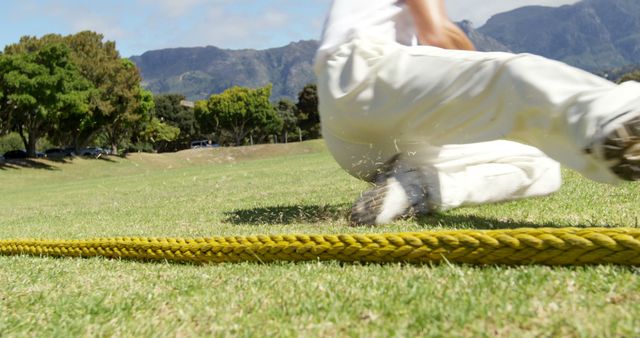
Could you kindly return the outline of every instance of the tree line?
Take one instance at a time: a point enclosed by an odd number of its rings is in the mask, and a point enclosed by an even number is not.
[[[66,36],[51,34],[40,37],[25,36],[17,43],[6,46],[0,54],[0,136],[12,133],[18,134],[29,156],[35,158],[38,142],[43,139],[54,145],[79,149],[91,145],[108,146],[115,155],[121,150],[174,151],[188,148],[191,140],[205,138],[222,145],[240,145],[252,143],[283,142],[320,137],[316,87],[312,84],[306,86],[299,92],[297,103],[284,99],[271,103],[271,84],[261,88],[232,87],[219,94],[212,94],[209,99],[196,102],[194,108],[183,106],[185,97],[179,94],[155,95],[141,87],[140,71],[130,60],[121,57],[113,41],[104,41],[103,35],[89,31]]]
[[[121,58],[113,42],[103,40],[103,35],[87,31],[65,36],[50,34],[40,38],[25,36],[18,43],[6,46],[0,57],[0,133],[17,132],[29,156],[35,156],[38,139],[47,137],[52,143],[70,146],[77,149],[98,141],[111,147],[116,154],[119,146],[136,137],[151,126],[158,126],[149,114],[153,108],[153,95],[140,86],[141,78],[135,65],[127,59]]]
[[[281,99],[275,102],[270,101],[272,84],[260,88],[232,87],[219,94],[213,94],[206,100],[196,101],[193,107],[185,105],[186,97],[181,94],[160,94],[153,97],[154,105],[152,112],[153,118],[169,128],[150,128],[154,133],[144,138],[144,142],[139,143],[139,150],[161,152],[177,151],[189,148],[191,141],[205,139],[214,144],[226,146],[237,146],[262,143],[282,143],[320,138],[320,122],[318,108],[317,90],[315,84],[308,84],[299,92],[297,102],[286,99]]]

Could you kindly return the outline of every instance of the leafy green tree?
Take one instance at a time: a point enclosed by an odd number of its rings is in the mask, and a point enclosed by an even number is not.
[[[63,43],[63,36],[56,34],[48,34],[39,38],[32,36],[24,36],[20,38],[19,42],[5,46],[4,53],[9,55],[26,54],[30,54],[35,53],[39,51],[43,48],[48,45],[57,44]]]
[[[180,129],[169,125],[156,116],[155,111],[155,99],[150,91],[140,88],[140,101],[139,114],[143,117],[132,127],[133,133],[131,140],[132,144],[131,148],[138,150],[151,151],[157,151],[166,147],[166,144],[175,140],[180,133]]]
[[[280,130],[280,135],[283,142],[287,143],[290,133],[296,133],[298,128],[298,120],[296,116],[297,109],[296,105],[292,102],[286,99],[282,99],[277,102],[276,106],[277,112],[282,122],[282,126]]]
[[[200,131],[202,138],[212,139],[216,141],[217,143],[226,145],[233,143],[232,139],[234,138],[232,133],[220,126],[218,118],[212,114],[208,107],[209,100],[201,100],[195,102],[194,113],[195,118],[198,123],[198,128]]]
[[[231,134],[236,145],[241,145],[246,137],[252,132],[260,129],[269,127],[277,117],[274,107],[269,101],[272,85],[268,85],[264,87],[255,89],[236,86],[226,90],[222,93],[212,95],[206,103],[206,108],[195,106],[200,120],[204,122],[203,127],[204,130],[215,130],[219,128],[228,132]]]
[[[77,125],[81,124],[88,115],[88,111],[82,112],[62,112],[57,120],[48,121],[48,127],[46,131],[50,139],[59,144],[72,144],[71,140],[78,135],[78,129]],[[65,44],[64,39],[61,35],[55,34],[48,34],[41,37],[25,36],[21,37],[18,43],[12,44],[5,47],[5,52],[10,55],[32,54],[42,50],[45,46],[53,44]],[[69,57],[72,58],[71,51]],[[14,126],[14,131],[18,128]]]
[[[153,97],[139,86],[141,79],[137,68],[130,60],[124,59],[120,59],[121,66],[114,69],[114,71],[109,88],[111,92],[108,93],[109,100],[107,101],[111,108],[105,112],[106,114],[100,116],[99,120],[108,143],[110,145],[112,154],[118,154],[118,147],[134,135],[135,128],[136,124],[144,122],[145,116],[153,107]]]
[[[155,116],[151,116],[150,120],[146,124],[141,136],[146,141],[150,142],[155,150],[162,149],[166,149],[166,144],[171,142],[175,140],[180,134],[180,129],[163,122]]]
[[[155,117],[170,126],[178,128],[180,132],[179,136],[172,141],[166,143],[164,150],[170,150],[174,151],[188,148],[192,140],[202,138],[198,122],[195,116],[195,110],[181,105],[181,101],[185,100],[185,96],[180,94],[164,94],[154,96],[155,108]]]
[[[253,143],[270,143],[270,139],[276,140],[281,132],[283,126],[283,122],[278,113],[276,108],[272,106],[271,112],[265,122],[260,125],[256,126],[250,133],[250,138]]]
[[[9,121],[10,117],[9,112],[8,101],[4,93],[4,90],[2,86],[2,81],[0,81],[0,137],[10,132]],[[4,64],[3,60],[6,56],[2,53],[0,53],[0,65]],[[0,68],[0,74],[3,74],[5,72]]]
[[[39,138],[43,136],[51,125],[55,125],[61,117],[67,114],[82,114],[88,110],[87,102],[90,85],[79,72],[69,57],[70,51],[63,43],[48,43],[33,51],[18,51],[7,53],[0,61],[0,68],[2,72],[0,83],[11,115],[10,120],[10,127],[19,133],[29,156],[36,157],[36,144]]]
[[[114,153],[118,152],[118,146],[127,141],[127,137],[131,137],[135,134],[132,129],[137,122],[142,122],[147,112],[144,108],[138,110],[142,96],[139,85],[141,80],[138,70],[132,62],[127,59],[121,58],[114,41],[104,41],[104,35],[89,31],[84,31],[79,33],[65,37],[64,41],[71,47],[73,59],[82,73],[94,86],[95,90],[91,92],[89,117],[78,125],[75,134],[74,144],[77,149],[87,144],[100,133],[104,134]]]
[[[8,151],[13,150],[25,148],[22,140],[18,133],[12,132],[7,134],[0,137],[0,155],[1,155]]]
[[[204,133],[213,133],[218,127],[218,120],[212,116],[208,106],[208,100],[200,100],[195,102],[194,111],[194,116],[198,124],[199,129]]]
[[[319,117],[318,105],[317,86],[314,84],[308,84],[298,93],[298,101],[296,105],[298,109],[298,113],[297,117],[299,126],[303,132],[303,137],[306,139],[315,139],[321,137],[320,116]]]
[[[144,120],[143,116],[138,116],[139,92],[140,76],[136,67],[129,60],[121,58],[116,48],[115,42],[105,41],[103,35],[93,32],[85,31],[72,35],[64,36],[53,34],[46,35],[40,38],[27,36],[21,38],[19,43],[5,47],[5,53],[12,54],[34,53],[51,43],[61,43],[69,47],[70,51],[69,57],[81,75],[91,83],[92,87],[88,92],[88,108],[85,113],[68,114],[50,126],[49,135],[60,144],[71,144],[77,149],[87,145],[99,136],[107,141],[116,152],[119,143],[128,142],[126,138],[136,134],[131,130],[125,130],[130,127],[135,126],[135,122]]]

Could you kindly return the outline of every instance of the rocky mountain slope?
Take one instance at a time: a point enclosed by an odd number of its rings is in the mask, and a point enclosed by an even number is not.
[[[467,20],[459,23],[480,51],[497,51],[528,52],[563,61],[578,67],[594,72],[640,64],[640,0],[585,0],[575,4],[557,7],[529,6],[495,15],[483,26],[476,29]],[[214,47],[180,48],[151,51],[131,58],[140,68],[144,81],[143,85],[155,93],[182,93],[191,100],[202,99],[234,85],[255,87],[273,83],[273,98],[287,97],[294,100],[305,84],[315,81],[312,68],[313,58],[319,42],[311,40],[295,42],[283,47],[264,50],[230,50]]]

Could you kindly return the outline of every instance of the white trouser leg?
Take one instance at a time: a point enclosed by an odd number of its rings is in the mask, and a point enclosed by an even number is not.
[[[411,167],[420,169],[426,178],[428,195],[428,205],[435,210],[445,210],[465,205],[472,205],[506,201],[530,197],[549,195],[558,190],[561,184],[560,165],[535,148],[514,142],[498,141],[437,147],[415,145],[401,156],[401,160]],[[385,148],[383,144],[358,144],[344,141],[337,138],[329,131],[325,131],[324,136],[326,143],[340,165],[352,175],[367,180],[372,180],[374,175],[389,157],[394,156],[397,152],[394,147]]]
[[[466,205],[473,205],[506,201],[551,194],[559,189],[561,185],[560,164],[549,158],[538,149],[514,142],[500,140],[488,142],[460,145],[446,145],[437,150],[437,156],[430,156],[430,149],[418,150],[403,158],[409,165],[421,169],[426,176],[429,204],[433,209],[444,210]]]
[[[588,73],[548,59],[527,54],[489,53],[445,50],[433,47],[409,47],[366,39],[357,39],[345,45],[317,68],[319,97],[323,130],[348,143],[371,145],[375,148],[387,149],[395,148],[398,153],[409,153],[417,145],[441,146],[450,144],[473,143],[502,139],[513,139],[539,148],[549,156],[593,179],[608,182],[618,181],[604,162],[585,152],[593,143],[602,121],[628,110],[630,106],[639,109],[640,83],[632,82],[618,85]]]

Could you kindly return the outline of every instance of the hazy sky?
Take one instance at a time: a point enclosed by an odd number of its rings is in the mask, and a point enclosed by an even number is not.
[[[99,0],[28,0],[14,1],[0,1],[0,48],[8,44],[17,42],[22,35],[40,36],[47,33],[71,34],[83,30],[93,30],[104,34],[107,39],[116,41],[122,56],[138,55],[148,50],[172,47],[183,47],[213,45],[224,48],[252,48],[261,49],[286,45],[290,42],[305,39],[318,39],[320,34],[323,18],[331,0]],[[555,6],[578,2],[575,0],[446,0],[450,15],[455,20],[469,19],[479,27],[493,14],[527,5],[544,5]]]
[[[577,0],[445,0],[450,16],[457,21],[464,19],[472,21],[477,28],[483,24],[494,14],[514,9],[520,7],[532,5],[559,6],[567,4],[572,4],[578,2]]]

